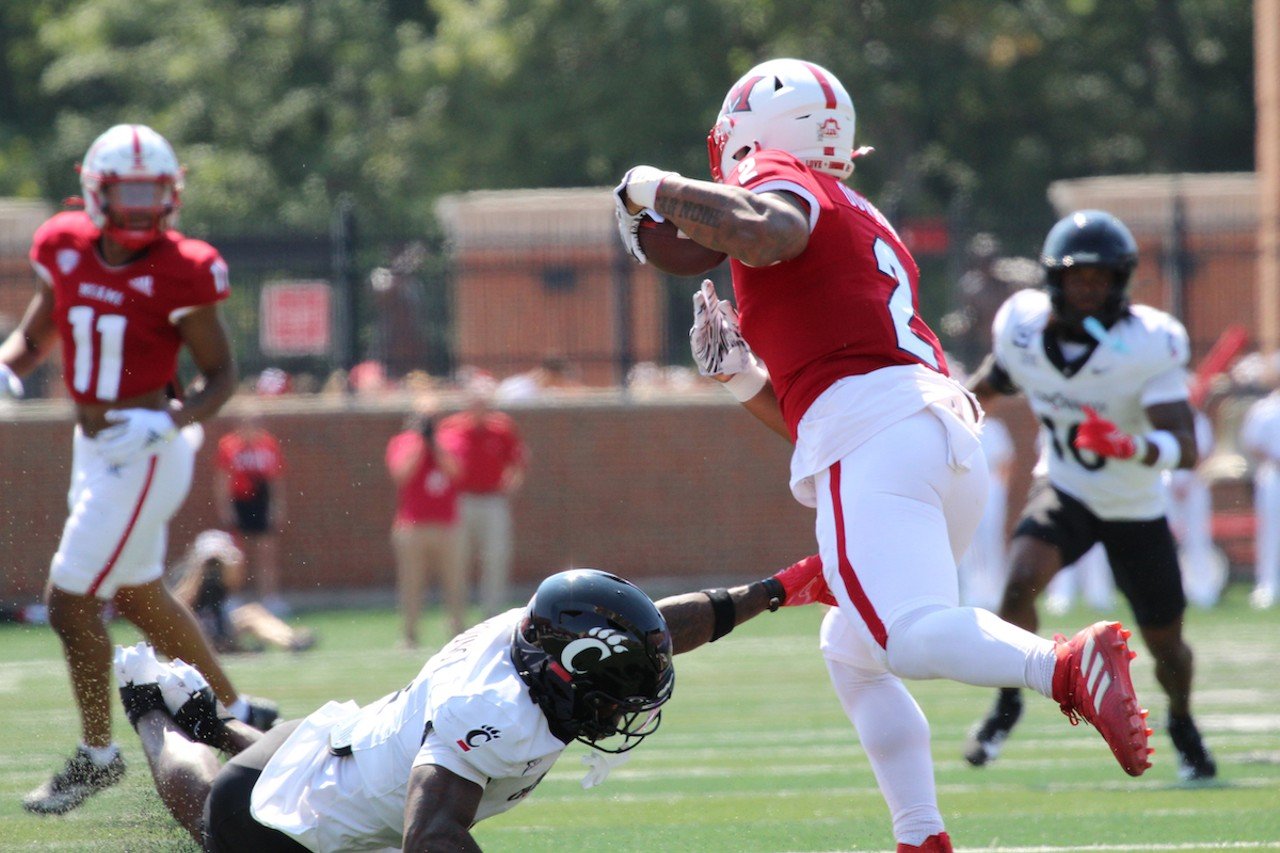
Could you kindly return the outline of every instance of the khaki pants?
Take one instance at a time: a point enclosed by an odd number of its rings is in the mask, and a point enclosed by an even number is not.
[[[480,565],[480,603],[486,618],[501,612],[511,605],[509,589],[513,548],[513,527],[509,500],[506,495],[484,494],[460,494],[462,536],[461,559],[466,572],[470,572],[473,561],[478,558]]]
[[[393,528],[392,540],[397,566],[397,595],[399,608],[404,621],[404,638],[408,644],[417,644],[417,625],[429,576],[434,574],[442,584],[443,598],[454,636],[466,628],[466,610],[468,594],[466,576],[460,557],[459,528],[454,524],[425,524],[421,525],[400,525]]]

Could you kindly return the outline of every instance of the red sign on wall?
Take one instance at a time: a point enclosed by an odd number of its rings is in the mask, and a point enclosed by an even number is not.
[[[323,355],[329,352],[331,344],[331,286],[325,281],[285,281],[266,283],[261,291],[259,332],[261,349],[264,354],[282,356]]]

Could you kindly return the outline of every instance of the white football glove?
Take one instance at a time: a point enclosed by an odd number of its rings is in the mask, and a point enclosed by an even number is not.
[[[638,230],[641,219],[647,214],[656,221],[663,221],[664,217],[654,211],[657,189],[662,180],[675,173],[660,170],[650,166],[636,166],[628,171],[614,190],[615,214],[621,239],[628,253],[640,263],[646,263],[647,259],[638,242]],[[628,200],[642,207],[640,212],[633,214],[628,211]]]
[[[0,363],[0,399],[13,398],[21,398],[24,394],[24,386],[21,380],[11,368],[4,364]]]
[[[97,452],[109,462],[115,464],[125,464],[140,456],[158,449],[177,435],[177,429],[171,416],[167,411],[138,408],[106,411],[105,419],[113,425],[101,431],[95,438]]]
[[[737,311],[731,303],[719,299],[711,280],[704,280],[701,289],[693,295],[694,323],[690,330],[690,341],[692,353],[700,373],[705,376],[731,376],[725,384],[738,401],[745,402],[759,393],[767,380],[767,375],[741,334]]]

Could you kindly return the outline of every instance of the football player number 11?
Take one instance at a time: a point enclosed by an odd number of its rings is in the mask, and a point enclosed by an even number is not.
[[[68,314],[75,349],[72,385],[77,392],[88,392],[92,383],[95,343],[98,353],[95,398],[105,401],[117,400],[122,372],[124,340],[127,318],[121,315],[104,314],[95,316],[94,308],[82,305],[70,307]]]
[[[879,271],[893,278],[897,283],[892,293],[888,307],[895,330],[898,347],[916,357],[936,370],[940,369],[937,356],[932,345],[917,334],[909,325],[915,314],[913,295],[908,272],[892,246],[882,238],[876,238],[874,245],[874,251]]]

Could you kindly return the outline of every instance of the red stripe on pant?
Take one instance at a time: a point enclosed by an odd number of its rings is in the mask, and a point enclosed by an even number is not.
[[[158,456],[152,455],[149,460],[147,472],[141,492],[128,522],[119,541],[111,554],[104,567],[95,578],[87,592],[86,596],[93,597],[116,563],[136,523],[152,483],[158,462]]]
[[[866,594],[847,556],[844,516],[840,493],[841,467],[839,460],[830,468],[830,484],[835,528],[839,575],[852,602],[878,644],[883,648],[887,648],[887,631]]]

